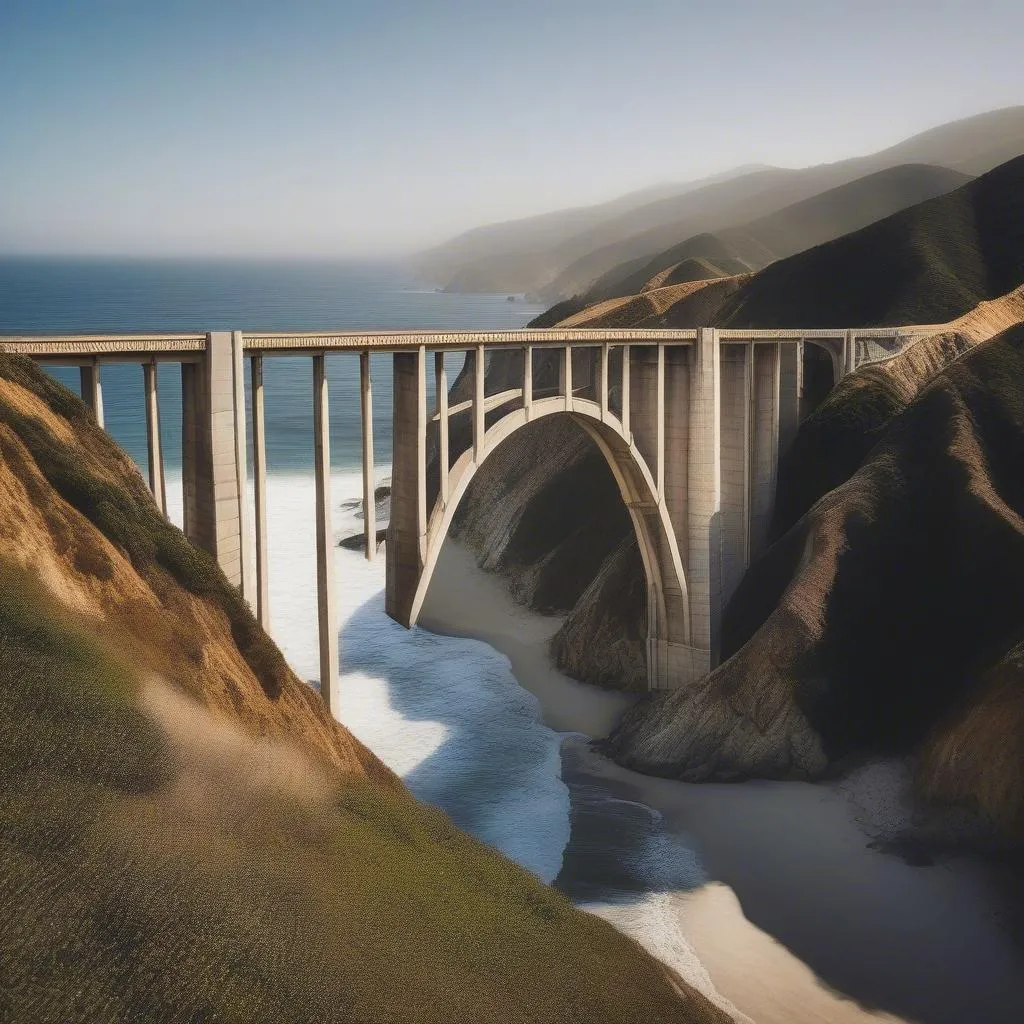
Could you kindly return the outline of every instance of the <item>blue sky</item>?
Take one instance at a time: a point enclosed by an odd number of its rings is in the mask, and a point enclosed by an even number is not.
[[[775,0],[478,2],[191,0],[78,0],[0,0],[0,247],[3,251],[277,255],[387,252],[415,248],[474,225],[602,199],[656,182],[689,180],[751,161],[800,166],[875,151],[934,124],[1024,100],[1024,5],[1017,0]]]

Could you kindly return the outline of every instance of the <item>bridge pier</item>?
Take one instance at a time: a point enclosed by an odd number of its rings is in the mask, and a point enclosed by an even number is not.
[[[94,357],[90,363],[80,366],[80,382],[82,399],[90,410],[97,423],[102,429],[105,425],[99,359]]]
[[[167,515],[166,484],[162,451],[158,396],[157,367],[155,360],[144,364],[144,379],[146,406],[148,469],[150,489],[155,501],[166,518]]]
[[[393,356],[393,446],[391,512],[387,536],[385,610],[388,615],[407,627],[413,624],[413,605],[425,562],[426,530],[426,457],[425,351],[422,347],[414,352],[396,352]]]
[[[184,532],[190,541],[213,555],[231,583],[241,588],[250,573],[242,552],[248,547],[244,494],[245,468],[245,414],[242,381],[236,379],[241,367],[241,340],[232,338],[232,332],[214,332],[207,335],[206,349],[202,361],[182,363],[182,465],[184,508]]]

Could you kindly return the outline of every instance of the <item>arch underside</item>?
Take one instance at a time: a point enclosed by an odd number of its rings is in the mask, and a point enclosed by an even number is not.
[[[576,397],[568,410],[564,396],[534,400],[529,407],[514,408],[487,428],[482,458],[478,460],[472,446],[450,466],[448,500],[437,498],[428,519],[426,536],[421,546],[422,566],[411,607],[409,625],[416,624],[444,541],[461,499],[488,456],[517,431],[529,424],[554,415],[569,416],[586,431],[604,456],[630,514],[642,559],[647,587],[647,652],[649,681],[652,686],[667,686],[673,660],[670,651],[688,649],[691,643],[690,614],[686,578],[676,539],[665,504],[659,500],[656,484],[647,463],[613,412],[603,411],[598,403]]]

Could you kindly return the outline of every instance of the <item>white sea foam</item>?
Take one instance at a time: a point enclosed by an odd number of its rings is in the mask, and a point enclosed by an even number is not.
[[[516,682],[507,659],[484,642],[436,635],[421,629],[406,630],[386,616],[383,609],[384,551],[371,564],[360,552],[334,548],[341,637],[341,720],[402,778],[417,797],[446,811],[461,828],[504,853],[549,884],[559,875],[570,834],[570,795],[562,776],[561,743],[568,737],[542,725],[538,700]],[[315,679],[319,673],[316,596],[314,484],[310,474],[281,475],[268,478],[271,632],[293,668],[302,678]],[[655,828],[640,844],[630,843],[624,870],[653,889],[621,901],[589,901],[579,904],[629,935],[713,999],[725,1005],[684,937],[669,892],[695,884],[701,873],[694,856]],[[362,493],[359,472],[336,472],[331,476],[334,540],[362,531],[362,519],[351,501]],[[586,783],[575,798],[597,807],[598,829],[618,831],[616,811],[631,803],[609,794],[590,794]],[[180,480],[168,480],[172,520],[181,524]],[[660,817],[654,811],[635,805],[641,819]]]
[[[517,684],[507,659],[482,642],[433,635],[421,629],[407,630],[388,618],[383,610],[384,549],[372,564],[361,553],[335,547],[335,570],[341,638],[341,720],[405,781],[416,796],[445,810],[461,828],[492,845],[549,883],[558,875],[569,834],[569,794],[560,776],[559,735],[542,724],[536,699]],[[311,474],[270,475],[267,487],[271,633],[295,671],[303,678],[315,680],[319,673],[316,592],[314,484]],[[341,506],[362,494],[360,473],[339,471],[331,475],[334,541],[363,529],[358,512]],[[171,520],[181,524],[181,480],[168,480]]]

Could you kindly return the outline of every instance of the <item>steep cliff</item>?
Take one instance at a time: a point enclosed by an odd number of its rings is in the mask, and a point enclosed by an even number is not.
[[[0,1019],[23,1021],[219,1020],[232,1021],[509,1021],[513,1020],[724,1021],[726,1016],[603,922],[574,910],[566,900],[412,799],[393,775],[325,712],[318,697],[297,679],[210,559],[162,519],[132,464],[90,420],[83,404],[25,360],[0,355],[0,978]]]
[[[990,305],[984,302],[1024,282],[1024,158],[1019,158],[947,195],[932,199],[828,244],[781,261],[756,274],[666,286],[571,313],[563,323],[575,326],[690,326],[720,323],[723,308],[752,309],[741,297],[755,295],[766,324],[805,322],[802,310],[817,323],[855,326],[881,322],[939,323],[952,314],[967,317],[901,357],[847,378],[798,434],[792,453],[781,465],[774,536],[778,537],[826,491],[842,482],[858,467],[886,423],[943,365],[971,345],[1024,318],[1011,299]],[[643,570],[627,519],[612,544],[593,545],[577,566],[593,584],[575,600],[553,609],[569,613],[551,648],[560,668],[579,678],[627,689],[643,689],[643,604],[629,606],[619,595],[643,590]],[[486,488],[490,497],[523,510],[506,516],[542,517],[546,482],[536,453],[561,451],[561,437],[550,424],[539,424],[536,432],[515,435],[503,444],[501,470],[486,465],[469,490]],[[519,598],[537,608],[550,608],[550,602],[534,599],[530,577],[502,557],[504,538],[493,535],[483,542],[484,530],[478,523],[494,505],[481,503],[464,518],[464,532],[482,563],[503,566]],[[588,522],[601,514],[590,501],[576,503],[566,491],[562,515]],[[589,463],[594,477],[582,491],[589,494],[610,483],[610,475],[599,459]],[[512,382],[517,371],[498,360],[492,368],[497,377],[504,371]],[[773,295],[757,283],[769,273],[779,285]],[[517,476],[516,466],[532,466],[529,480]],[[548,558],[557,544],[534,553],[537,560]],[[557,456],[542,463],[559,470]],[[762,327],[760,319],[747,319],[742,324]]]
[[[1019,644],[1024,618],[1024,327],[1019,324],[957,357],[888,418],[863,461],[847,480],[830,489],[751,566],[730,603],[723,626],[723,664],[698,685],[644,701],[628,713],[610,743],[620,761],[643,770],[693,780],[748,777],[817,777],[863,753],[922,753],[921,786],[929,796],[973,804],[1008,828],[1024,822],[1024,791],[1019,786],[1020,725],[1024,710]],[[970,348],[970,337],[945,335],[952,348]],[[857,406],[857,392],[847,396],[848,408]]]

